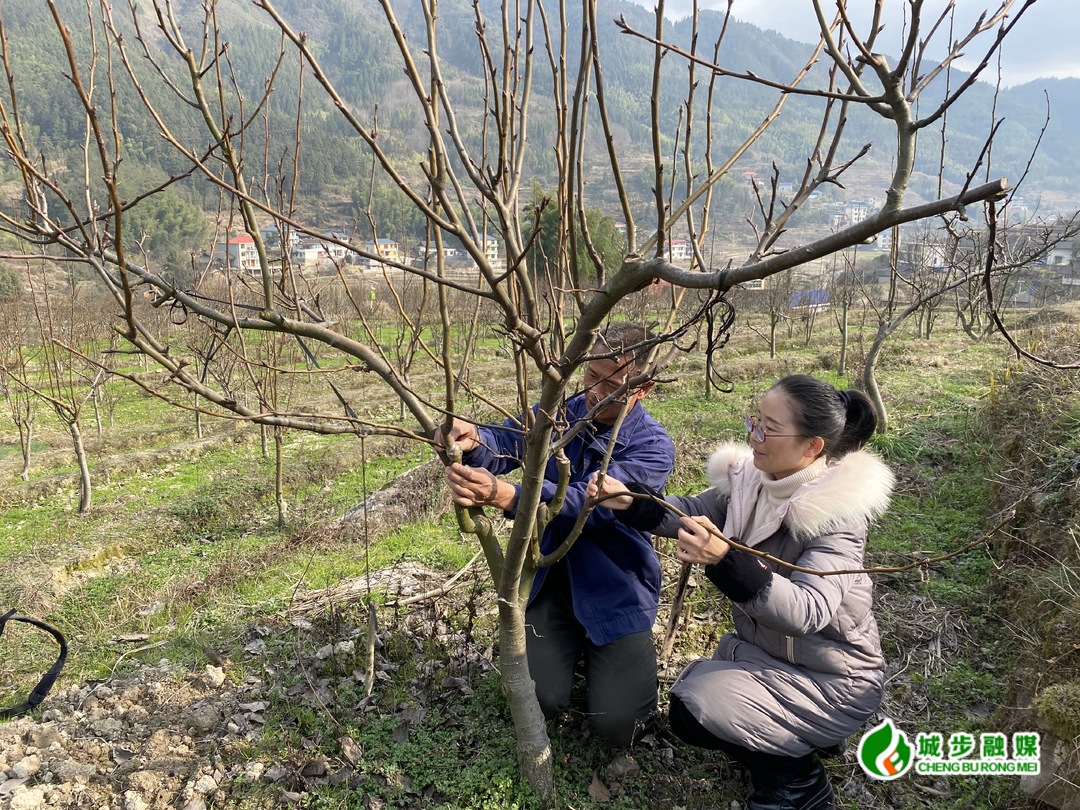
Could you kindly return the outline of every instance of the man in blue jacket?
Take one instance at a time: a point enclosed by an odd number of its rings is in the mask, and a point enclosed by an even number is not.
[[[582,533],[561,561],[537,573],[526,612],[527,654],[540,705],[548,719],[569,709],[575,667],[584,658],[587,713],[593,730],[614,746],[627,747],[656,710],[657,668],[652,628],[658,609],[661,570],[649,534],[628,527],[614,518],[612,511],[599,505],[591,511]],[[660,492],[674,464],[674,444],[664,429],[639,403],[652,388],[651,380],[603,407],[597,407],[627,380],[645,372],[648,332],[635,324],[610,324],[599,336],[585,371],[585,391],[567,401],[565,417],[571,427],[585,419],[589,421],[564,450],[570,462],[570,482],[560,514],[550,521],[541,542],[542,554],[555,550],[567,536],[584,506],[589,477],[600,468],[614,425],[628,400],[626,415],[618,431],[607,473],[620,480],[632,480]],[[500,425],[478,426],[456,419],[447,440],[438,435],[437,442],[460,446],[464,462],[447,467],[447,479],[455,502],[464,506],[495,506],[513,517],[520,488],[496,477],[520,466],[524,454],[520,420],[511,419]],[[542,501],[552,501],[559,473],[553,458],[546,469]]]

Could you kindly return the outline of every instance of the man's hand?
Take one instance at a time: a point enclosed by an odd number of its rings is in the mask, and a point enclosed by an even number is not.
[[[482,468],[474,468],[455,462],[446,468],[446,476],[453,500],[456,504],[467,507],[478,506],[493,506],[506,511],[511,511],[515,505],[517,494],[516,489],[513,485],[498,479],[494,474]]]
[[[434,442],[437,449],[449,450],[456,445],[463,453],[469,452],[479,446],[480,442],[478,430],[475,424],[455,418],[448,434],[444,435],[442,424],[437,429],[434,436]]]

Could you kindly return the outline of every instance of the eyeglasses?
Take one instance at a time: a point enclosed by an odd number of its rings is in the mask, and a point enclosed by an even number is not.
[[[757,418],[749,415],[745,417],[745,426],[748,433],[756,442],[763,443],[769,436],[778,437],[795,437],[802,436],[802,434],[784,434],[767,431]]]

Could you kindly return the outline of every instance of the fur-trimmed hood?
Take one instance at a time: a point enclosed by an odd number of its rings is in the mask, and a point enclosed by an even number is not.
[[[829,464],[820,475],[800,487],[788,502],[782,517],[783,522],[793,534],[805,536],[821,534],[855,520],[872,520],[887,509],[895,480],[894,474],[876,455],[864,450],[852,452]],[[751,449],[745,444],[724,443],[711,454],[707,467],[709,480],[723,496],[731,496],[734,486],[753,494],[755,499],[761,472],[753,465]]]

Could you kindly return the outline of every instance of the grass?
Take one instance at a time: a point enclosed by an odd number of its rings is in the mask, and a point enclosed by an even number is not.
[[[270,705],[262,738],[226,751],[228,761],[284,760],[299,765],[317,755],[343,762],[342,738],[356,740],[360,753],[344,782],[334,785],[298,780],[287,787],[306,791],[306,808],[382,807],[500,808],[537,806],[517,777],[510,718],[487,658],[495,641],[492,594],[484,577],[444,600],[411,609],[394,605],[391,594],[373,594],[380,607],[378,660],[385,669],[369,702],[358,659],[339,672],[312,658],[324,644],[366,638],[366,600],[340,602],[311,616],[312,630],[297,629],[289,610],[300,593],[333,591],[350,578],[419,564],[444,576],[463,567],[477,550],[448,517],[413,516],[368,538],[335,522],[365,496],[431,457],[430,450],[395,440],[286,434],[284,457],[288,525],[279,529],[274,515],[273,460],[261,458],[257,431],[228,423],[206,423],[214,442],[124,465],[107,458],[113,446],[127,454],[174,447],[194,437],[193,418],[130,386],[110,384],[115,400],[113,424],[92,451],[96,506],[85,518],[73,515],[72,469],[61,432],[43,433],[31,484],[10,486],[0,507],[0,607],[15,605],[64,627],[73,640],[65,682],[104,677],[164,656],[194,670],[206,665],[204,646],[226,653],[234,680],[263,679]],[[1064,481],[1076,456],[1077,400],[1059,410],[1040,398],[1027,414],[1013,401],[1021,381],[1001,345],[942,333],[933,343],[899,334],[878,371],[893,428],[872,443],[900,476],[892,509],[872,530],[868,562],[889,567],[948,553],[986,532],[1000,506],[1002,426],[1030,432],[1031,418],[1060,431],[1046,436],[1050,472]],[[1001,551],[994,546],[910,572],[877,576],[881,625],[892,673],[886,710],[915,731],[990,730],[1005,722],[989,709],[1009,702],[1009,675],[1022,653],[1011,627],[1025,620],[1013,612],[999,572]],[[734,391],[703,395],[701,358],[687,356],[644,403],[676,439],[679,455],[670,490],[685,493],[704,486],[703,461],[719,439],[742,439],[742,418],[775,378],[792,370],[812,372],[846,389],[855,379],[833,372],[829,335],[806,347],[796,338],[772,361],[746,337],[723,357]],[[551,727],[562,807],[718,807],[746,792],[740,773],[700,752],[681,750],[673,764],[662,741],[636,751],[644,773],[603,803],[588,793],[593,774],[606,764],[573,719]],[[930,805],[908,779],[889,786],[872,784],[840,801],[847,807],[1004,807],[1017,800],[1012,781],[956,780]],[[5,634],[0,697],[11,704],[51,651],[34,633]],[[691,622],[677,640],[680,655],[706,654],[726,625],[727,608],[710,589],[699,587],[690,593]],[[229,795],[235,807],[274,807],[282,788],[257,781]],[[331,703],[319,706],[290,691],[324,679]],[[267,654],[256,662],[244,652],[257,626],[269,629]],[[118,635],[146,633],[148,649],[139,653],[110,642]],[[1059,489],[1045,494],[1043,507],[1070,508],[1069,494]],[[850,762],[832,766],[837,781],[851,778]],[[1048,612],[1040,598],[1030,606]]]

